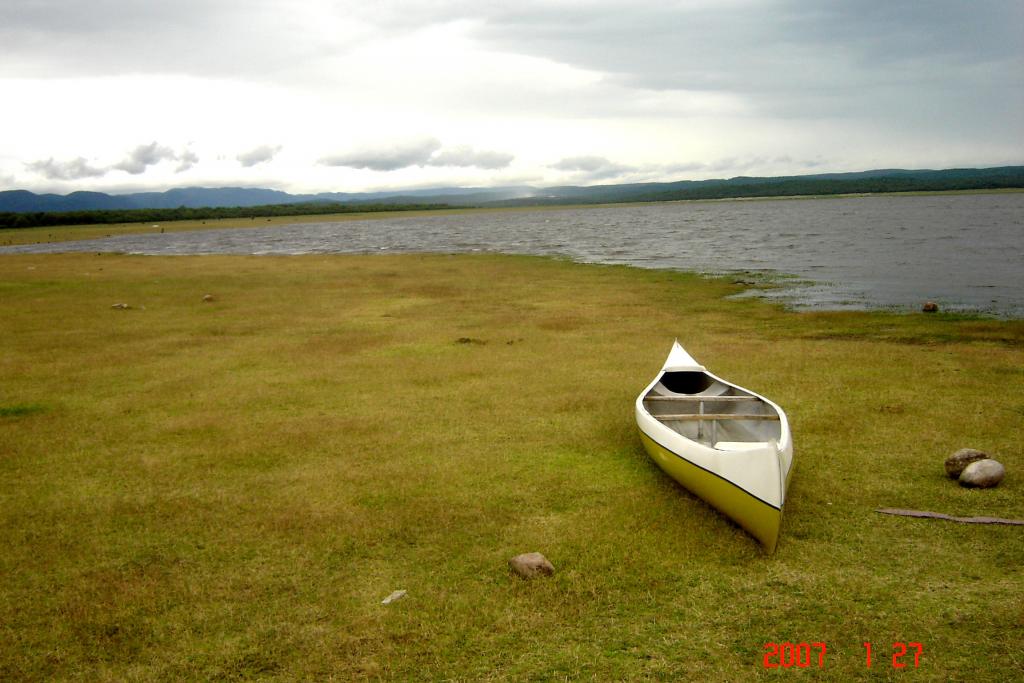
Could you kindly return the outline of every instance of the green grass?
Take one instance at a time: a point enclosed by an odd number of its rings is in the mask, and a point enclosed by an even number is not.
[[[874,313],[793,313],[756,300],[725,300],[738,286],[684,274],[506,256],[135,257],[108,255],[0,256],[0,543],[0,680],[796,680],[1014,680],[1024,675],[1024,536],[1021,529],[880,516],[878,507],[911,508],[966,515],[1024,518],[1024,322]],[[646,457],[635,432],[631,402],[657,371],[675,337],[714,372],[768,396],[788,410],[797,455],[779,550],[770,557],[748,536],[671,481]],[[966,445],[987,450],[1007,466],[1007,479],[993,491],[963,490],[943,475],[943,458]],[[765,642],[827,642],[826,670],[764,670]],[[537,549],[557,566],[552,578],[526,582],[509,575],[507,558]],[[892,642],[923,642],[924,655],[917,671],[890,668]],[[863,641],[874,643],[874,667],[864,667]],[[400,588],[409,596],[387,607],[380,600]]]
[[[19,417],[36,413],[41,412],[45,410],[45,406],[34,404],[20,404],[16,405],[0,405],[0,418],[13,417]]]

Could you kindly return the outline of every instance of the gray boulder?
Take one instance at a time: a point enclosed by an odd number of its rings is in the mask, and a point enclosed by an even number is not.
[[[970,463],[959,476],[959,483],[964,487],[989,488],[997,486],[1005,476],[1005,467],[997,461],[990,459],[984,459]]]
[[[989,458],[988,454],[978,450],[969,448],[964,448],[957,451],[947,458],[945,462],[945,470],[948,476],[955,479],[959,478],[964,469],[973,462]]]
[[[551,576],[554,572],[554,567],[540,552],[532,552],[518,555],[509,560],[509,565],[512,570],[521,577],[529,579],[539,576]]]

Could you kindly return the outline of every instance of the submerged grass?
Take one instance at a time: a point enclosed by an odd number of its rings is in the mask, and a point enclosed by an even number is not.
[[[909,676],[922,680],[1006,681],[1024,676],[1024,538],[1019,527],[976,526],[878,515],[879,506],[1021,519],[1024,460],[1024,322],[862,313],[792,313],[759,301],[726,299],[738,286],[683,274],[510,256],[153,257],[54,255],[0,257],[0,409],[0,569],[0,678],[94,680],[268,679],[503,680],[787,680],[798,672],[763,668],[765,642],[825,642],[828,650],[817,679],[843,681]],[[675,336],[712,371],[771,397],[787,409],[794,429],[796,463],[779,550],[769,558],[748,536],[668,479],[643,453],[632,419],[632,400],[657,371]],[[1008,479],[991,491],[964,490],[943,476],[943,457],[965,445],[985,449],[1007,465]],[[528,583],[511,577],[505,563],[512,554],[542,551],[558,568],[553,578]],[[892,643],[912,641],[925,646],[918,670],[892,669]],[[386,607],[380,601],[397,588],[409,596]],[[872,669],[865,667],[864,641],[874,644]]]

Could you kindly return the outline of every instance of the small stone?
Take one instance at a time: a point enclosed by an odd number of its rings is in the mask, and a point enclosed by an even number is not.
[[[964,469],[973,462],[989,458],[988,454],[979,450],[968,448],[964,448],[957,451],[947,458],[945,462],[945,470],[948,476],[955,479],[959,478]]]
[[[131,308],[128,304],[124,303],[116,303],[111,306],[112,309],[125,310],[127,310]]]
[[[928,313],[933,313],[938,311],[938,305],[934,302],[929,301],[924,303],[922,307],[922,311]]]
[[[382,600],[381,604],[386,605],[390,604],[406,596],[408,591],[404,590],[396,590],[391,593],[383,600]]]
[[[970,463],[960,475],[959,482],[962,486],[980,488],[989,488],[997,486],[1005,476],[1005,467],[997,461],[990,459],[984,459]]]
[[[202,298],[203,303],[204,302],[211,302],[215,301],[215,297],[211,294],[204,294]]]
[[[515,573],[524,578],[533,578],[542,575],[549,576],[554,573],[554,567],[547,558],[538,552],[531,552],[518,555],[509,560],[509,566]]]

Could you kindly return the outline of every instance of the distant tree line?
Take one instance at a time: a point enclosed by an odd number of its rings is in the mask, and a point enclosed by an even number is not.
[[[919,192],[929,191],[984,190],[1024,188],[1024,167],[1013,167],[1004,171],[982,173],[969,171],[905,172],[879,176],[830,178],[826,177],[736,178],[725,180],[693,181],[678,183],[655,184],[651,187],[619,185],[588,187],[569,195],[506,200],[489,204],[507,206],[673,201],[742,198]]]
[[[372,203],[348,204],[325,202],[254,206],[248,207],[220,207],[148,209],[90,210],[59,212],[34,212],[26,213],[0,212],[0,228],[20,228],[96,224],[133,223],[153,223],[182,220],[201,220],[231,218],[248,218],[349,213],[365,213],[391,211],[431,210],[452,208],[443,204],[380,204]]]
[[[661,201],[673,199],[712,199],[820,195],[890,193],[931,191],[982,190],[1017,188],[1022,187],[1021,178],[922,178],[895,176],[858,179],[823,179],[807,180],[797,179],[712,186],[640,195],[637,201]]]

